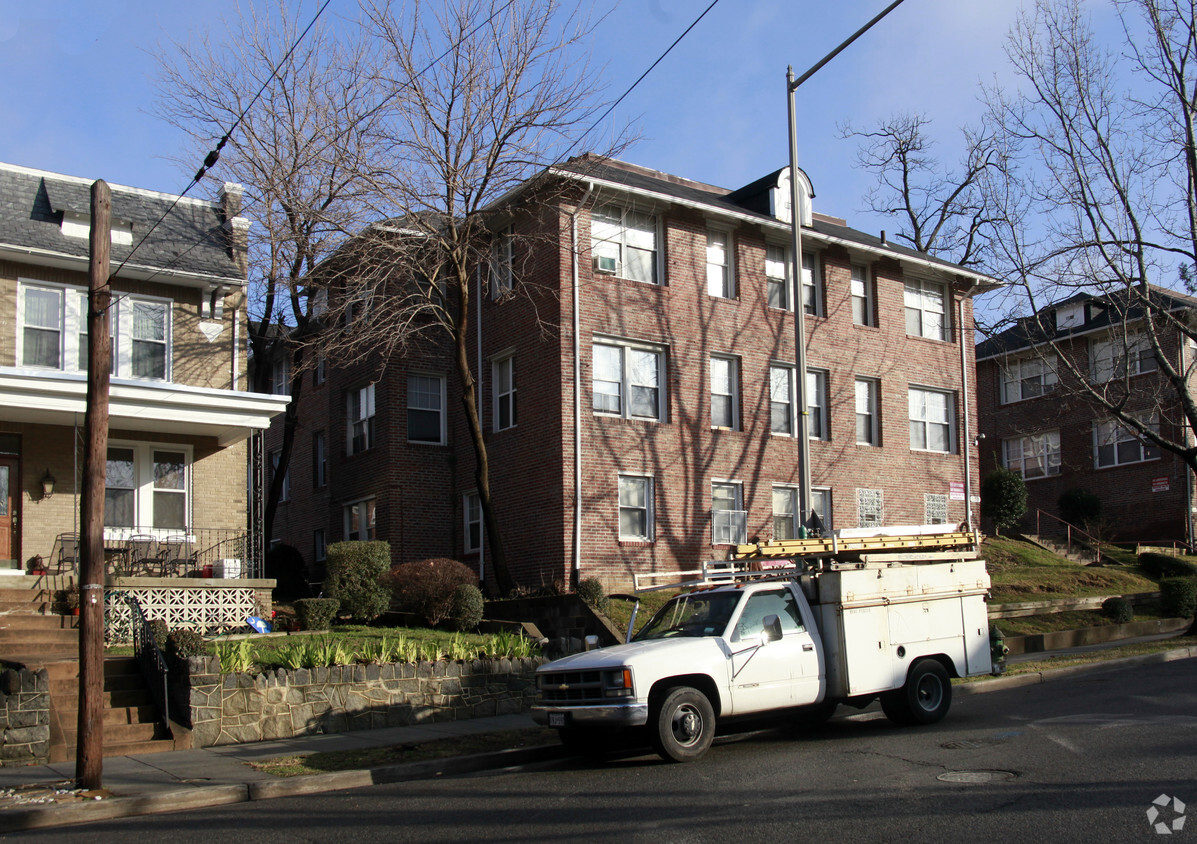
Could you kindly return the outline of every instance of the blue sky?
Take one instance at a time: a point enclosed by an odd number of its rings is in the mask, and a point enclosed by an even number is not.
[[[211,28],[219,32],[221,15],[234,13],[234,3],[215,0],[45,0],[0,0],[0,161],[167,192],[179,192],[190,180],[171,160],[186,140],[148,112],[154,96],[154,63],[145,50]],[[635,163],[730,188],[741,186],[785,164],[787,151],[784,75],[788,63],[801,73],[885,6],[888,0],[722,0],[615,112],[616,119],[632,121],[643,138],[623,156]],[[897,112],[916,110],[930,117],[944,156],[952,157],[957,128],[978,115],[978,81],[1006,73],[1001,44],[1020,4],[1017,0],[908,0],[800,89],[799,162],[814,182],[816,210],[847,218],[851,226],[870,231],[898,226],[860,211],[869,179],[855,168],[855,142],[840,139],[837,127],[849,120],[864,126]],[[705,8],[710,0],[624,0],[595,32],[594,64],[603,68],[612,98],[623,91]],[[329,12],[353,13],[353,0],[334,0]],[[211,197],[216,184],[196,190]]]

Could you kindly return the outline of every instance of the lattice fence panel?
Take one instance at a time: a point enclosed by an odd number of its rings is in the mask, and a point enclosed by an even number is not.
[[[191,629],[203,635],[249,631],[246,619],[257,614],[255,589],[243,587],[188,589],[152,588],[132,588],[121,589],[137,599],[147,619],[163,619],[170,629],[181,628]],[[107,604],[105,635],[106,641],[131,641],[130,609],[123,602],[109,600]]]

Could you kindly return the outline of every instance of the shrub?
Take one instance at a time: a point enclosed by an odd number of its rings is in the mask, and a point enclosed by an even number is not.
[[[452,613],[454,589],[463,584],[477,584],[478,578],[474,571],[462,563],[448,558],[434,558],[399,565],[391,570],[388,579],[393,591],[395,608],[400,611],[414,613],[422,617],[429,626],[436,626]]]
[[[1191,562],[1166,554],[1151,552],[1147,552],[1139,555],[1138,560],[1139,566],[1150,576],[1157,578],[1190,577],[1197,577],[1197,566]]]
[[[1057,501],[1057,505],[1060,516],[1065,521],[1075,525],[1087,528],[1100,520],[1102,509],[1101,499],[1094,493],[1084,489],[1074,488],[1061,493]]]
[[[1197,615],[1197,578],[1189,577],[1178,577],[1160,580],[1161,603],[1161,610],[1165,616],[1181,618],[1191,618]]]
[[[167,656],[176,661],[183,662],[191,657],[206,653],[206,645],[202,636],[196,631],[184,628],[175,628],[168,633],[167,640],[167,646],[166,650]]]
[[[330,544],[327,548],[327,574],[324,583],[324,591],[326,596],[340,601],[339,611],[349,615],[357,622],[370,622],[387,609],[390,598],[387,587],[380,582],[380,578],[387,572],[390,564],[390,544],[383,541],[349,541]]]
[[[1111,597],[1102,603],[1102,614],[1106,617],[1112,619],[1115,623],[1122,624],[1132,622],[1134,614],[1132,605],[1129,600],[1123,597]]]
[[[148,621],[152,637],[159,650],[165,652],[169,633],[169,626],[165,620],[155,618]]]
[[[281,543],[269,549],[265,559],[265,576],[277,581],[273,593],[275,600],[290,600],[311,597],[308,581],[306,564],[302,554],[291,545]]]
[[[254,667],[255,663],[253,656],[253,643],[249,638],[236,641],[214,642],[215,655],[219,658],[221,674],[238,673],[247,673]]]
[[[601,581],[596,578],[588,578],[582,580],[578,583],[577,594],[583,601],[601,612],[606,610],[608,600]]]
[[[1019,474],[1011,470],[1000,467],[990,472],[983,480],[981,486],[981,509],[982,515],[992,519],[999,528],[1011,528],[1021,520],[1027,509],[1027,490],[1023,480]]]
[[[451,610],[448,619],[450,628],[460,631],[475,630],[484,617],[484,600],[480,589],[472,583],[464,583],[458,585],[453,592]]]
[[[336,598],[310,598],[295,601],[294,606],[301,630],[327,630],[333,617],[337,613],[340,603]]]

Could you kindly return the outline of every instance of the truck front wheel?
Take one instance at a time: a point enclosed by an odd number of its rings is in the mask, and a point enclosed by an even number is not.
[[[952,690],[948,673],[940,663],[933,659],[925,659],[918,662],[911,668],[904,686],[881,695],[881,706],[887,717],[893,722],[900,725],[930,724],[941,720],[950,708]]]
[[[654,707],[650,725],[654,749],[665,761],[684,762],[693,761],[704,755],[713,740],[715,725],[713,709],[707,697],[697,690],[689,687],[678,687],[669,691],[664,698]]]

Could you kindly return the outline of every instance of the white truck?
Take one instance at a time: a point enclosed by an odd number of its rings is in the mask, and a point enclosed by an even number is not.
[[[884,713],[897,724],[929,724],[944,718],[952,698],[950,678],[980,675],[994,670],[986,608],[990,581],[972,533],[807,540],[740,547],[739,560],[708,563],[682,583],[648,588],[685,587],[656,613],[627,643],[571,655],[542,666],[537,673],[539,700],[531,714],[538,723],[557,728],[563,742],[582,751],[607,747],[614,732],[646,726],[653,746],[666,761],[691,761],[704,755],[714,736],[717,719],[797,709],[808,717],[827,718],[841,702],[861,708],[879,696]]]

